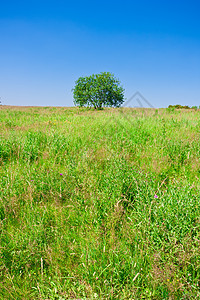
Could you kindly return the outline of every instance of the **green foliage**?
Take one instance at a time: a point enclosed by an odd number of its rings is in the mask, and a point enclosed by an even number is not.
[[[188,106],[183,106],[178,104],[176,105],[169,105],[168,108],[182,109],[190,109],[190,107]]]
[[[119,107],[124,101],[124,89],[120,86],[120,82],[114,76],[114,75],[108,72],[102,72],[102,73],[85,77],[80,77],[75,83],[75,87],[73,90],[74,100],[74,104],[81,107],[86,106],[93,107],[96,109],[102,109],[102,107]]]
[[[0,110],[0,272],[0,299],[24,299],[28,300],[50,299],[54,300],[81,299],[195,299],[199,299],[200,263],[199,249],[200,231],[200,173],[199,169],[200,151],[200,120],[199,111],[191,110],[187,111],[159,109],[155,114],[155,109],[105,109],[99,112],[75,108],[12,108],[8,110],[2,106]]]
[[[193,106],[190,108],[197,110],[199,108],[197,106]]]

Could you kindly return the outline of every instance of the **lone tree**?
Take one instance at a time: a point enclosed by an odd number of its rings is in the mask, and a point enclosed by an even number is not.
[[[114,75],[109,72],[102,72],[102,73],[89,76],[85,77],[81,77],[75,82],[75,86],[73,90],[74,104],[81,107],[86,106],[94,107],[96,109],[101,109],[104,107],[119,107],[124,101],[124,89],[120,84],[119,80],[114,77]]]

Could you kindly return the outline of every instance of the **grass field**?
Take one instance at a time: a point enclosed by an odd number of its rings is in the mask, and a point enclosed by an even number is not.
[[[0,299],[43,299],[166,299],[200,299],[200,111],[191,110],[147,109],[106,109],[101,111],[73,108],[35,107],[12,107],[0,106]]]

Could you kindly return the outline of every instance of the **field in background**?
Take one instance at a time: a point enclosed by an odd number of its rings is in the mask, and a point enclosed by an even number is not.
[[[200,111],[173,111],[169,109],[107,109],[100,111],[73,108],[33,107],[8,107],[0,106],[0,299],[56,299],[60,300],[69,299],[200,299],[200,144]]]

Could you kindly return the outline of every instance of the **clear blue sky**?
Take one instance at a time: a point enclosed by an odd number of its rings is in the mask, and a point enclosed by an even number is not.
[[[16,105],[73,106],[73,100],[72,89],[75,81],[78,77],[104,71],[112,72],[120,80],[126,91],[125,95],[127,99],[138,90],[154,107],[165,107],[170,104],[195,105],[200,105],[200,1],[162,1],[148,0],[132,1],[65,1],[39,0],[19,1],[0,0],[0,96],[3,104]]]

